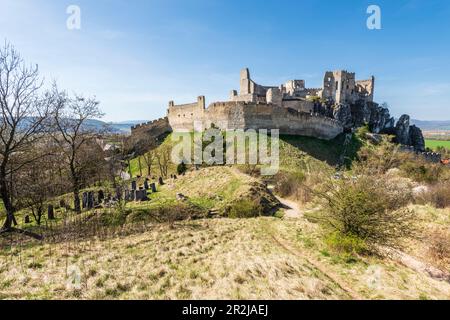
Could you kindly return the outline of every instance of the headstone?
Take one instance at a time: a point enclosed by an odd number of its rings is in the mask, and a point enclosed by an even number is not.
[[[94,192],[92,191],[91,190],[88,194],[88,198],[87,209],[89,210],[94,208]]]
[[[103,190],[99,190],[98,193],[98,202],[101,203],[102,203],[105,198],[104,192]]]
[[[164,185],[164,182],[162,177],[159,177],[158,181],[159,183],[159,185]]]
[[[87,192],[83,192],[82,197],[82,209],[85,209],[87,207],[88,203],[88,194]]]
[[[147,192],[146,190],[137,190],[135,193],[136,197],[135,195],[135,201],[148,201]]]
[[[137,190],[137,182],[136,181],[132,181],[131,184],[131,189],[133,190]]]
[[[179,201],[184,201],[188,199],[186,196],[181,193],[177,193],[176,195],[176,199]]]
[[[147,178],[144,182],[144,189],[147,190],[149,189],[149,186]]]
[[[155,183],[151,183],[150,186],[153,193],[156,193],[157,191],[156,184]]]
[[[28,215],[24,217],[24,222],[25,224],[29,224],[30,222],[30,218]]]
[[[48,220],[54,220],[55,218],[54,213],[54,209],[53,205],[49,205],[48,208]]]
[[[122,189],[119,187],[117,187],[116,190],[116,200],[121,200],[122,198]]]

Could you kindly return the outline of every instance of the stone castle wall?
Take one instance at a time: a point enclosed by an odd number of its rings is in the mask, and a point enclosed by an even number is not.
[[[131,135],[137,137],[144,135],[155,138],[156,139],[172,131],[171,127],[169,123],[169,117],[165,117],[156,120],[141,124],[135,126],[131,128]]]
[[[275,105],[238,101],[233,101],[229,102],[214,102],[205,109],[201,103],[196,103],[178,106],[171,104],[169,107],[168,117],[170,125],[174,131],[187,131],[200,130],[212,127],[217,127],[223,130],[238,129],[246,130],[249,129],[280,129],[280,134],[291,135],[299,135],[315,137],[328,140],[332,139],[343,132],[343,127],[337,120],[318,115],[308,112],[299,111],[291,108],[281,107]]]

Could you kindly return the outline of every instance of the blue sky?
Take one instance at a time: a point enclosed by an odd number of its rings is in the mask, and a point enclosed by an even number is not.
[[[341,1],[315,0],[277,1],[185,0],[181,1],[161,0],[0,0],[0,40],[6,39],[14,44],[27,61],[39,64],[42,74],[49,81],[56,79],[60,87],[87,95],[95,95],[99,101],[108,121],[151,119],[165,115],[168,100],[183,103],[195,101],[198,95],[205,95],[208,102],[228,99],[230,89],[238,89],[240,68],[249,67],[253,78],[262,85],[278,85],[289,79],[306,79],[308,87],[320,87],[325,70],[344,69],[356,72],[358,78],[364,79],[373,74],[376,78],[376,102],[388,102],[395,117],[405,113],[423,120],[450,119],[450,1],[446,0],[349,0]],[[371,4],[380,5],[382,12],[382,30],[370,30],[366,28],[367,8]],[[66,8],[73,3],[81,8],[81,30],[68,30]]]

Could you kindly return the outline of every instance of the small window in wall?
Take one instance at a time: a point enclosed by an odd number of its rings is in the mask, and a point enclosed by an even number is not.
[[[193,116],[193,113],[191,113],[191,116]]]
[[[179,119],[181,116],[179,113],[178,115]]]
[[[337,80],[336,82],[336,90],[337,90],[339,86],[339,82]]]
[[[185,113],[184,115],[183,113],[183,117],[186,117]]]

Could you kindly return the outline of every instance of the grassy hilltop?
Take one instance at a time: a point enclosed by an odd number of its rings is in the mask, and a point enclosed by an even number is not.
[[[423,162],[400,153],[390,144],[374,145],[361,134],[355,134],[345,148],[343,135],[332,142],[303,137],[283,137],[280,146],[281,167],[279,173],[272,177],[261,177],[254,166],[204,166],[196,170],[189,168],[185,175],[178,175],[177,179],[166,178],[164,185],[158,187],[158,192],[149,194],[150,202],[132,202],[108,208],[97,208],[77,216],[56,205],[62,197],[70,201],[70,194],[55,199],[57,221],[44,220],[40,228],[33,223],[24,227],[46,234],[44,244],[17,237],[0,239],[0,299],[76,299],[406,299],[450,299],[450,254],[447,247],[450,222],[450,197],[445,192],[450,175],[445,168]],[[338,208],[330,205],[335,200],[346,210],[349,218],[382,215],[384,211],[400,211],[413,216],[416,236],[404,240],[391,248],[378,242],[374,246],[370,238],[357,230],[350,234],[331,229],[322,221]],[[326,204],[322,190],[330,183],[345,191]],[[141,186],[145,176],[158,176],[158,164],[154,163],[150,174],[141,158],[142,177],[136,180]],[[131,160],[133,178],[140,174],[138,158]],[[374,182],[359,186],[355,194],[353,186],[364,179]],[[392,237],[391,225],[383,226],[386,237]],[[93,186],[88,190],[109,189],[109,184]],[[21,224],[27,211],[23,209],[17,216]],[[362,230],[368,222],[364,219],[357,222]],[[372,187],[379,184],[389,189],[381,191]],[[176,173],[177,167],[170,166],[168,175]],[[170,136],[158,149],[170,145]],[[70,270],[76,270],[75,285]]]

